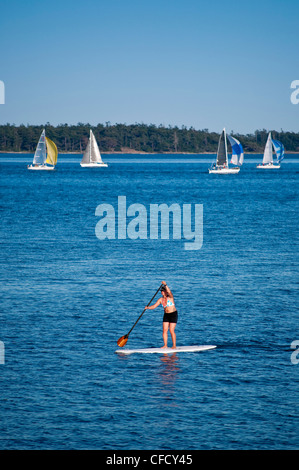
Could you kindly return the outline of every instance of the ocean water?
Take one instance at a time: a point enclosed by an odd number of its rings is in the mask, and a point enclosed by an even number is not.
[[[80,168],[78,155],[60,156],[56,172],[29,172],[25,166],[33,160],[31,155],[0,155],[1,186],[1,328],[2,362],[0,366],[1,403],[0,449],[89,449],[114,450],[298,449],[299,354],[290,345],[299,340],[298,321],[298,201],[299,155],[287,156],[279,171],[258,171],[255,167],[262,157],[248,155],[239,174],[220,176],[207,174],[213,156],[106,156],[109,168],[96,170]],[[117,210],[118,196],[127,196],[127,206],[138,202],[149,209],[150,204],[203,204],[203,244],[200,250],[184,250],[185,240],[118,239],[99,240],[94,233],[99,218],[94,214],[98,205],[107,202]],[[163,280],[167,281],[174,294],[179,317],[176,329],[178,345],[215,344],[217,348],[206,352],[165,355],[139,354],[127,356],[116,354],[117,339],[129,331]],[[126,348],[155,347],[162,345],[162,312],[160,308],[145,313],[131,333]]]

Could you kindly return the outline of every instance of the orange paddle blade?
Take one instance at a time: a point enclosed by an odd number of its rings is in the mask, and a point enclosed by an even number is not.
[[[128,340],[128,336],[126,335],[118,339],[117,343],[119,347],[122,347],[126,344]]]

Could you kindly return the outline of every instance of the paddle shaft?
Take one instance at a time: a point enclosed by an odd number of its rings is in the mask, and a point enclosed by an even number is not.
[[[131,329],[125,336],[127,338],[140,319],[146,310],[146,308],[145,308],[134,324]],[[147,305],[147,307],[149,306],[160,290],[162,286],[162,283],[161,285],[154,295],[150,301]]]

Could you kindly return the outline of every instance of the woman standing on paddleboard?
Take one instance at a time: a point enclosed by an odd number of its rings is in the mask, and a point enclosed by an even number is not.
[[[163,348],[167,348],[168,330],[169,328],[172,339],[173,346],[172,347],[174,350],[176,347],[176,339],[175,328],[177,323],[178,315],[175,305],[173,295],[171,291],[167,285],[165,281],[161,281],[163,285],[161,289],[162,296],[156,303],[151,306],[144,307],[148,309],[152,310],[156,308],[160,305],[164,308],[163,325],[163,338],[164,344]]]

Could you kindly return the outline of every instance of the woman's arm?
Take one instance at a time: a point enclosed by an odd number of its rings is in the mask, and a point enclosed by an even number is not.
[[[165,281],[162,281],[162,283],[165,287],[169,296],[173,298],[173,295],[170,289],[167,285]]]
[[[152,310],[158,307],[161,303],[161,299],[162,301],[161,297],[160,299],[158,299],[156,303],[151,306],[146,306],[145,309],[149,309]]]

